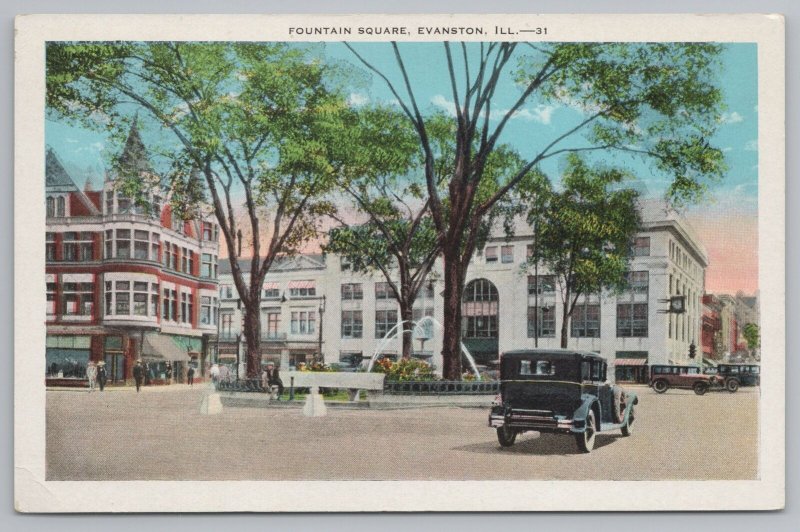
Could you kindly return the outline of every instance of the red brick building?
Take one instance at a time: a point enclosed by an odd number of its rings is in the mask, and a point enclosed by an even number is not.
[[[218,315],[218,284],[217,279],[218,227],[212,216],[185,221],[172,216],[168,193],[152,170],[138,129],[134,124],[115,166],[120,171],[133,172],[147,185],[136,201],[122,192],[113,175],[107,177],[101,191],[80,190],[52,149],[46,153],[46,274],[47,308],[46,379],[49,384],[84,384],[88,361],[105,361],[110,384],[132,380],[132,366],[138,358],[147,364],[147,379],[155,383],[165,382],[168,366],[173,367],[173,380],[181,383],[190,364],[204,374],[211,337],[216,335]]]

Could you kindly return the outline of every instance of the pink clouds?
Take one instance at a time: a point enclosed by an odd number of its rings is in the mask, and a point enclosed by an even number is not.
[[[750,295],[758,291],[758,222],[756,214],[732,213],[721,213],[712,211],[701,213],[693,213],[686,215],[708,253],[709,263],[706,275],[706,291],[712,293],[727,293],[734,294],[740,290]]]

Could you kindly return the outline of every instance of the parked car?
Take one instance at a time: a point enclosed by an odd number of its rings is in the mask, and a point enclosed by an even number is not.
[[[703,395],[709,390],[723,389],[723,380],[716,376],[702,373],[699,367],[695,366],[673,365],[653,365],[651,368],[651,375],[649,385],[658,393],[665,393],[669,388],[687,389],[691,389],[698,395]]]
[[[731,392],[737,391],[740,386],[760,386],[760,366],[751,364],[719,364],[717,367],[717,377],[723,380],[725,389]]]
[[[624,437],[632,434],[635,419],[634,406],[638,401],[636,394],[609,383],[607,379],[607,364],[604,358],[592,353],[563,350],[526,350],[503,353],[500,365],[500,394],[496,399],[489,416],[489,426],[495,428],[500,445],[506,447],[513,445],[518,434],[528,431],[573,435],[580,451],[589,453],[594,447],[596,434],[619,429]]]

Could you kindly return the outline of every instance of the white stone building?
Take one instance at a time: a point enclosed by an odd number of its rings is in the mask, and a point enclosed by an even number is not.
[[[616,361],[618,380],[646,380],[648,363],[701,363],[689,358],[689,345],[695,343],[700,358],[702,302],[707,254],[687,222],[678,213],[657,202],[645,202],[642,207],[643,230],[636,237],[630,269],[630,289],[618,294],[609,293],[581,296],[569,326],[568,348],[598,352],[610,361]],[[378,351],[392,357],[401,352],[400,339],[384,338],[398,322],[398,308],[379,273],[368,275],[355,273],[337,256],[304,255],[283,260],[268,273],[262,305],[262,354],[286,367],[314,357],[321,349],[325,362],[351,365],[368,358]],[[463,306],[463,342],[480,365],[497,359],[503,351],[525,348],[559,348],[562,317],[560,292],[555,279],[540,268],[538,282],[526,264],[532,240],[532,230],[520,228],[511,240],[503,236],[492,237],[475,258],[468,271]],[[415,319],[432,316],[416,333],[413,345],[415,355],[441,367],[441,324],[443,313],[441,262],[436,264],[415,304]],[[241,348],[224,341],[240,333],[241,315],[227,260],[220,263],[221,309],[220,353],[223,361],[233,361],[238,348],[242,364]],[[687,296],[685,314],[661,313],[668,308],[667,298],[677,295]]]

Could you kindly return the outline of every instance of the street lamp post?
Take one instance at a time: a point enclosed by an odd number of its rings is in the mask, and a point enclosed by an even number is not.
[[[324,365],[324,357],[322,351],[323,327],[323,320],[326,304],[326,296],[323,294],[320,300],[319,311],[319,323],[318,346],[318,351],[319,361]]]

